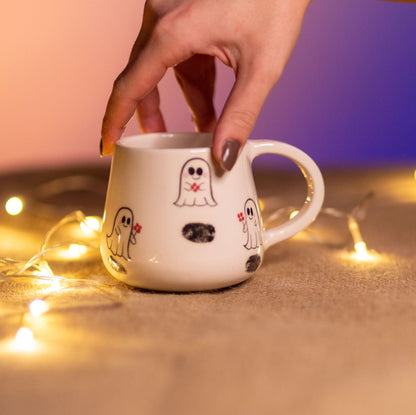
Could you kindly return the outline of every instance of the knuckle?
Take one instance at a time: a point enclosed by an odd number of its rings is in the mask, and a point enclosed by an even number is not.
[[[196,18],[194,11],[195,7],[191,2],[185,2],[179,6],[159,12],[154,24],[152,32],[152,36],[154,41],[162,43],[168,43],[176,46],[176,48],[188,42],[187,37],[183,35],[186,33],[186,29],[190,22]]]
[[[123,70],[122,74],[121,72],[114,81],[113,84],[113,93],[117,94],[117,95],[121,93],[122,94],[123,92],[128,90],[125,73]]]
[[[165,67],[172,67],[178,63],[183,57],[188,55],[189,43],[186,37],[182,37],[182,30],[180,22],[171,14],[163,15],[155,26],[149,42],[150,43],[149,47],[152,48],[160,53],[160,59]]]
[[[246,109],[241,110],[232,110],[229,115],[229,118],[231,121],[237,128],[242,129],[247,131],[251,131],[254,127],[257,118],[257,114],[253,111]]]
[[[282,57],[278,55],[274,52],[270,52],[270,50],[258,50],[255,56],[248,57],[245,62],[245,65],[250,73],[253,80],[262,84],[266,86],[274,85],[280,78],[284,70],[285,62]]]
[[[283,70],[283,66],[277,64],[271,65],[269,61],[264,62],[258,62],[255,68],[254,73],[254,78],[263,83],[270,86],[274,85],[280,78],[282,74]]]
[[[178,25],[178,20],[173,13],[168,13],[160,16],[157,22],[154,27],[153,32],[153,38],[161,42],[171,39],[174,34],[177,33]]]

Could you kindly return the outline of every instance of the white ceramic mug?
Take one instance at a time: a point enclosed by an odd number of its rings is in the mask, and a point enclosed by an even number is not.
[[[101,253],[105,266],[114,277],[130,285],[148,289],[176,291],[188,291],[214,289],[233,285],[250,277],[259,267],[263,259],[264,251],[276,243],[292,236],[306,227],[315,219],[321,208],[324,196],[324,186],[321,173],[312,159],[299,149],[285,143],[268,140],[248,140],[231,172],[221,172],[212,157],[212,135],[207,133],[154,133],[123,138],[117,142],[113,158],[105,206],[101,244]],[[251,166],[253,158],[266,153],[278,154],[289,158],[299,166],[307,181],[308,193],[302,209],[294,218],[279,226],[264,231]]]

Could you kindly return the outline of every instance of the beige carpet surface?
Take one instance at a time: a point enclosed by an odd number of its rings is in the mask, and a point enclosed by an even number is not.
[[[35,321],[25,322],[32,328],[37,344],[36,351],[16,352],[10,345],[24,318],[25,306],[39,294],[40,287],[31,279],[11,278],[0,283],[0,411],[1,415],[18,414],[200,414],[415,414],[416,404],[416,182],[412,168],[402,168],[326,173],[326,210],[309,229],[267,251],[263,265],[251,279],[232,288],[210,292],[181,294],[152,292],[115,286],[104,288],[78,287],[48,296],[52,309]],[[102,215],[107,172],[98,170],[33,173],[1,177],[0,202],[17,193],[27,200],[27,210],[14,218],[0,211],[0,256],[25,260],[36,253],[44,235],[53,224],[70,211],[78,209],[89,215]],[[288,174],[263,173],[256,176],[260,194],[265,204],[264,219],[283,207],[298,206],[305,192],[302,178]],[[364,207],[359,220],[361,233],[373,255],[372,260],[360,262],[352,257],[353,244],[346,217],[335,218],[331,209],[348,214],[365,199]],[[68,260],[60,267],[80,278],[113,284],[95,250],[82,260]],[[70,175],[88,175],[73,189],[63,194],[50,181]]]

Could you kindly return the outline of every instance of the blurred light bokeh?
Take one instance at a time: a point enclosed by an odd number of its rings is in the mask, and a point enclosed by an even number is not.
[[[407,163],[416,162],[416,4],[373,0],[313,0],[308,10],[300,38],[281,80],[269,96],[252,134],[252,138],[270,138],[289,142],[305,150],[323,167]],[[36,2],[22,1],[2,3],[0,75],[1,148],[0,157],[0,172],[43,167],[108,163],[109,160],[100,160],[98,151],[101,121],[113,80],[124,66],[140,26],[144,0],[105,1],[91,0],[43,0]],[[170,131],[192,130],[191,118],[171,71],[161,83],[162,108]],[[233,81],[233,72],[219,64],[216,106],[220,110]],[[126,131],[126,135],[136,133],[139,129],[133,119]]]

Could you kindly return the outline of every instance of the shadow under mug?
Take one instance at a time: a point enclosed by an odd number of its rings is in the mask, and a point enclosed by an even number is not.
[[[315,219],[321,208],[324,196],[324,185],[321,173],[312,159],[302,151],[285,143],[269,140],[249,140],[232,170],[228,172],[221,172],[212,156],[212,135],[208,133],[152,133],[123,138],[117,142],[112,162],[106,199],[100,248],[103,261],[109,272],[116,278],[132,286],[163,291],[191,291],[215,289],[234,285],[250,277],[261,265],[265,251],[271,246],[292,236],[306,227]],[[252,170],[252,160],[258,156],[267,153],[280,155],[290,159],[299,166],[307,182],[307,197],[299,213],[292,219],[274,228],[264,230]]]

